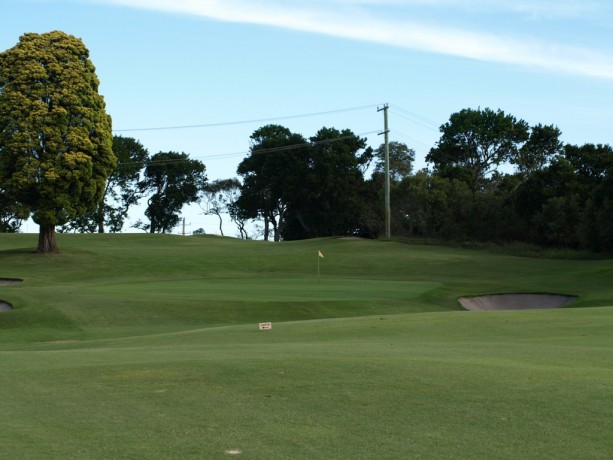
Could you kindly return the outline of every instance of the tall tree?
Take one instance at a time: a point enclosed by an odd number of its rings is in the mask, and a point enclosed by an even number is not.
[[[487,108],[483,110],[465,109],[451,115],[449,121],[440,127],[442,135],[436,147],[432,148],[426,158],[427,161],[434,164],[436,173],[444,177],[466,180],[474,194],[484,183],[484,179],[502,163],[513,160],[518,154],[519,147],[528,139],[529,128],[526,122],[506,114],[502,110],[495,111]]]
[[[168,233],[179,223],[180,213],[185,204],[196,202],[200,193],[206,182],[205,165],[198,160],[190,159],[188,154],[172,152],[160,152],[151,157],[147,162],[144,174],[144,178],[140,185],[142,192],[152,192],[145,213],[150,222],[141,226],[151,233]]]
[[[563,144],[560,140],[561,132],[556,126],[539,124],[531,128],[529,136],[526,142],[520,148],[516,157],[511,160],[516,164],[520,173],[524,175],[528,175],[536,171],[542,170],[554,157],[562,152],[563,148]]]
[[[604,250],[611,245],[611,239],[606,232],[613,227],[613,218],[606,210],[611,209],[611,198],[606,193],[611,191],[610,183],[613,176],[613,149],[607,145],[586,144],[582,146],[566,145],[549,163],[546,167],[531,174],[526,181],[519,186],[516,193],[517,214],[526,221],[532,224],[535,230],[533,239],[540,244],[551,246]]]
[[[410,175],[412,171],[413,163],[415,159],[415,151],[407,146],[406,144],[400,142],[392,141],[388,145],[390,179],[397,182]],[[381,144],[374,152],[375,158],[375,173],[384,173],[385,169],[385,145]]]
[[[300,186],[303,179],[302,174],[305,170],[309,146],[305,138],[280,125],[267,125],[255,131],[251,136],[251,144],[250,155],[239,164],[237,171],[243,178],[241,194],[236,203],[241,215],[245,217],[254,218],[258,217],[264,219],[264,239],[268,241],[272,225],[275,241],[279,241],[284,225],[290,197],[295,196],[295,190]]]
[[[365,138],[360,138],[348,129],[341,130],[324,127],[311,137],[306,162],[302,161],[300,169],[296,170],[293,176],[295,183],[291,196],[288,200],[291,220],[284,232],[285,239],[294,239],[314,237],[348,235],[359,231],[360,220],[365,204],[363,198],[364,173],[373,156],[373,150],[367,146]]]
[[[221,236],[224,236],[223,229],[223,214],[230,213],[231,207],[238,197],[241,184],[237,178],[232,178],[228,179],[222,179],[216,180],[207,184],[203,187],[201,195],[204,202],[204,207],[201,203],[200,207],[203,209],[205,215],[215,215],[219,220],[219,228]]]
[[[99,82],[87,49],[80,39],[59,31],[42,34],[30,33],[23,35],[14,47],[0,54],[0,181],[9,197],[32,211],[32,218],[40,226],[38,252],[57,252],[55,228],[95,208],[103,195],[107,178],[117,162],[112,150],[111,119],[106,113],[104,99],[98,92]]]
[[[107,230],[112,233],[121,231],[130,208],[138,202],[142,195],[139,185],[140,176],[148,156],[148,151],[139,141],[133,138],[114,135],[113,140],[113,151],[117,158],[117,164],[107,180],[103,196],[95,209],[75,219],[63,226],[62,231],[74,231],[90,233],[96,232],[103,233]]]
[[[232,221],[234,222],[238,229],[241,239],[249,239],[249,236],[247,232],[247,224],[250,219],[246,213],[238,206],[237,202],[240,195],[238,195],[233,201],[228,204],[228,212]],[[240,194],[240,188],[239,191]]]

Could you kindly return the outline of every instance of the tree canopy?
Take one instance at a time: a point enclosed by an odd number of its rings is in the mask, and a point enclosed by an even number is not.
[[[62,227],[61,231],[96,232],[103,233],[107,230],[112,233],[121,231],[131,207],[137,204],[142,195],[140,185],[140,176],[148,157],[148,151],[139,141],[133,138],[115,135],[113,139],[113,151],[117,159],[117,164],[107,179],[104,193],[95,209],[71,221]]]
[[[223,229],[223,214],[228,213],[236,221],[232,216],[233,210],[233,206],[239,195],[240,188],[241,184],[237,178],[231,178],[227,179],[219,179],[205,184],[201,191],[201,195],[205,205],[199,204],[205,215],[215,215],[219,220],[219,228],[221,236],[224,236]]]
[[[390,179],[397,182],[410,175],[413,170],[413,163],[415,159],[415,151],[402,142],[392,141],[388,143],[389,163],[389,169]],[[383,174],[385,170],[385,144],[381,144],[374,152],[376,160],[375,165],[374,172]]]
[[[451,115],[449,121],[440,127],[442,135],[436,147],[432,148],[426,158],[427,161],[433,163],[438,174],[451,178],[455,177],[466,181],[473,192],[477,191],[488,174],[492,172],[501,163],[513,160],[518,155],[518,148],[529,138],[529,126],[524,120],[517,120],[514,116],[505,114],[502,110],[494,111],[487,108],[483,110],[465,109]]]
[[[284,231],[284,239],[294,239],[316,237],[351,235],[358,231],[360,218],[365,204],[362,195],[364,180],[364,173],[373,157],[373,150],[367,146],[366,139],[361,138],[348,129],[341,130],[323,127],[311,138],[306,160],[297,172],[297,176],[300,186],[290,201],[289,214],[291,220]]]
[[[32,212],[32,218],[40,227],[38,251],[43,252],[56,252],[55,227],[96,208],[104,193],[107,177],[114,168],[116,160],[112,150],[111,119],[106,113],[104,99],[98,92],[99,82],[87,49],[80,39],[59,31],[42,34],[30,33],[23,35],[14,47],[0,54],[0,181],[3,185],[6,195]]]
[[[264,221],[264,239],[268,240],[270,231],[269,226],[273,227],[274,240],[279,241],[285,222],[286,215],[290,200],[296,195],[303,185],[304,176],[307,160],[307,153],[309,146],[305,138],[301,134],[292,133],[289,129],[279,125],[267,125],[256,130],[250,137],[251,141],[250,155],[239,164],[237,171],[243,178],[241,193],[236,203],[242,214],[251,218],[261,217]]]
[[[255,131],[251,138],[253,143],[250,155],[238,166],[238,173],[243,176],[241,194],[236,203],[240,215],[264,219],[265,225],[264,238],[268,238],[268,224],[273,226],[275,240],[304,238],[316,236],[343,235],[354,233],[358,225],[358,217],[364,204],[360,197],[365,171],[372,157],[372,149],[366,147],[366,140],[358,137],[348,129],[340,131],[334,128],[323,128],[307,141],[303,136],[278,125],[268,125]]]
[[[145,168],[144,177],[140,184],[141,191],[153,193],[148,200],[145,216],[149,219],[149,224],[143,224],[142,228],[151,233],[168,233],[179,223],[180,213],[184,205],[198,200],[199,194],[206,182],[205,165],[198,160],[190,159],[187,153],[170,152],[158,152],[148,160]]]

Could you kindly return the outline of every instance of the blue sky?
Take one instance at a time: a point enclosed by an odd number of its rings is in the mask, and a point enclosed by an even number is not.
[[[354,130],[376,148],[382,141],[383,118],[377,107],[389,102],[390,139],[406,143],[417,152],[417,167],[424,167],[423,158],[439,138],[438,127],[463,108],[497,108],[533,124],[555,124],[561,129],[565,143],[613,143],[613,3],[608,0],[180,0],[4,0],[0,20],[0,51],[12,47],[23,33],[61,30],[82,38],[95,65],[115,133],[138,138],[151,153],[170,150],[186,152],[206,163],[209,179],[235,177],[237,165],[249,149],[249,135],[260,126],[276,122],[308,137],[324,126]],[[200,215],[199,207],[184,210],[190,230],[202,227],[209,233],[217,233],[215,220]]]

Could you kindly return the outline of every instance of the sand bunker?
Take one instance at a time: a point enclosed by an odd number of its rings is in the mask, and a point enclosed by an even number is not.
[[[562,307],[576,300],[575,296],[560,295],[554,294],[500,294],[498,295],[490,295],[460,298],[459,302],[465,309],[473,311],[515,310],[557,308]]]
[[[20,284],[24,281],[20,279],[6,278],[0,278],[0,286],[11,285]]]
[[[23,282],[23,280],[19,279],[4,278],[0,278],[0,286],[12,285],[19,284]],[[13,310],[13,306],[7,302],[5,301],[0,300],[0,311],[6,311]]]

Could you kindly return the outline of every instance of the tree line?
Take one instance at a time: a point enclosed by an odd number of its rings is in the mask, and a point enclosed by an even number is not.
[[[110,117],[106,113],[94,69],[82,41],[61,32],[24,35],[15,47],[0,54],[0,232],[17,232],[22,221],[30,217],[40,225],[39,252],[56,251],[54,232],[121,232],[132,207],[146,199],[144,218],[134,226],[150,233],[167,233],[177,226],[184,205],[197,202],[205,214],[217,216],[221,235],[226,215],[236,224],[241,238],[248,238],[254,222],[260,223],[262,238],[277,241],[329,236],[354,236],[377,238],[384,234],[384,145],[373,148],[350,130],[324,127],[308,138],[276,123],[260,127],[250,137],[250,152],[237,167],[237,177],[208,181],[204,164],[182,152],[158,152],[152,156],[136,138],[112,136]],[[505,112],[486,109],[461,109],[440,127],[441,137],[425,158],[429,167],[414,171],[415,152],[405,144],[391,141],[389,148],[392,235],[461,241],[522,242],[551,247],[613,251],[613,157],[610,145],[563,145],[559,127],[539,124],[534,126]]]

